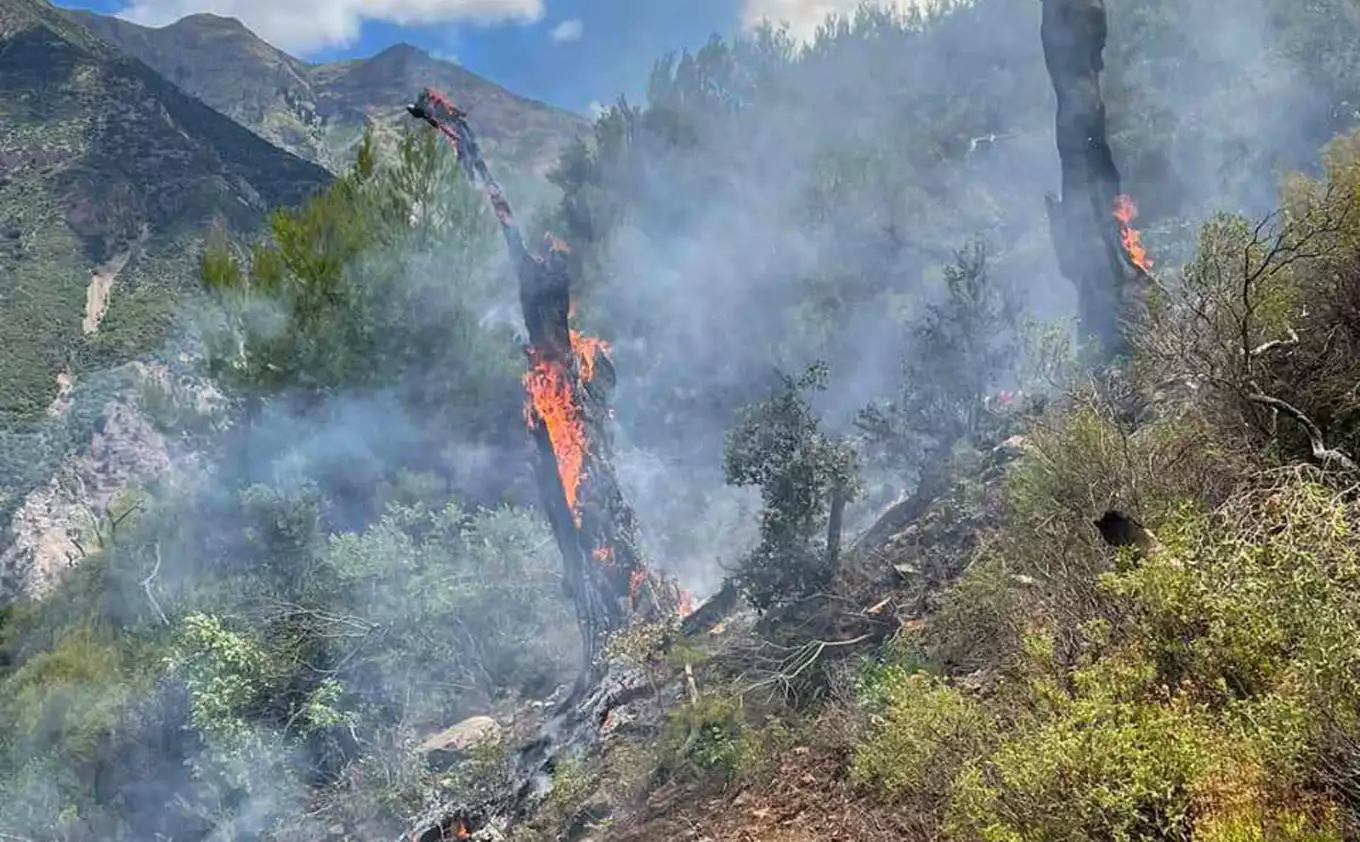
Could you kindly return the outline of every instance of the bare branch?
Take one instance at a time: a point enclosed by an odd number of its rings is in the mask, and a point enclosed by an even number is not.
[[[1250,357],[1255,358],[1261,356],[1274,350],[1283,347],[1298,345],[1300,341],[1298,334],[1293,328],[1288,328],[1288,338],[1268,341],[1251,350]]]
[[[155,563],[149,575],[139,583],[143,589],[155,613],[163,625],[170,625],[169,621],[152,592],[151,586],[160,569],[162,562],[161,545],[158,540],[154,546],[155,554]]]
[[[1245,395],[1247,400],[1288,415],[1303,427],[1309,439],[1314,459],[1325,465],[1335,463],[1350,472],[1360,472],[1360,467],[1346,454],[1339,450],[1326,447],[1321,429],[1304,412],[1285,401],[1257,392]]]
[[[814,665],[826,649],[856,645],[872,637],[872,633],[866,633],[847,640],[835,641],[814,640],[794,648],[791,654],[782,660],[773,673],[741,690],[738,694],[743,696],[751,692],[762,689],[770,689],[772,697],[776,689],[782,687],[786,694],[790,692],[794,681]]]

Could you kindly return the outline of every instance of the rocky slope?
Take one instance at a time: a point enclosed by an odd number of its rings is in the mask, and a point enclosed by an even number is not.
[[[488,157],[514,171],[543,174],[553,166],[567,145],[590,130],[588,121],[576,115],[516,95],[450,62],[438,60],[410,45],[398,44],[369,59],[317,65],[307,64],[267,44],[235,19],[197,13],[162,28],[150,28],[84,11],[70,11],[69,17],[86,25],[100,37],[147,64],[197,98],[280,147],[336,171],[348,162],[366,120],[373,119],[380,127],[395,128],[409,119],[402,107],[424,84],[442,89],[473,114]]]
[[[174,292],[192,278],[193,246],[215,219],[235,230],[253,230],[271,207],[296,204],[331,178],[325,170],[277,148],[187,94],[136,59],[126,56],[42,0],[0,0],[0,311],[5,312],[0,324],[0,417],[12,419],[41,413],[58,391],[57,374],[75,367],[98,367],[132,355],[156,343],[174,315]]]

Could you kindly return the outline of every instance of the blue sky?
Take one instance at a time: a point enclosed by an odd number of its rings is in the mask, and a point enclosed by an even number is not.
[[[792,21],[797,27],[822,18],[826,11],[856,6],[858,0],[55,0],[60,5],[116,14],[146,25],[164,25],[196,11],[235,16],[268,41],[301,58],[314,61],[368,56],[402,40],[442,57],[448,57],[515,92],[586,114],[594,102],[611,103],[620,93],[639,98],[653,62],[666,51],[700,47],[711,34],[733,35],[757,15]]]

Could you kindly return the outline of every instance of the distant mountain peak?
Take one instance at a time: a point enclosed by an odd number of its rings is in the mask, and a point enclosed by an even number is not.
[[[368,61],[377,62],[389,60],[431,59],[430,53],[407,42],[398,42],[377,53]]]
[[[237,19],[205,13],[190,15],[167,27],[150,28],[98,14],[67,12],[115,47],[143,62],[196,98],[282,148],[339,173],[347,166],[364,126],[370,123],[399,132],[410,120],[402,106],[424,84],[443,90],[476,116],[478,134],[497,165],[541,175],[549,171],[569,144],[589,135],[591,124],[580,116],[513,93],[454,62],[445,61],[408,42],[395,43],[371,57],[316,64],[301,61],[265,43]],[[33,0],[0,0],[0,9],[6,2],[29,2]]]
[[[110,363],[162,341],[173,328],[176,297],[193,284],[197,244],[212,224],[246,236],[258,230],[271,208],[296,205],[332,181],[327,170],[292,155],[190,95],[154,69],[99,38],[77,17],[40,0],[0,0],[0,176],[0,231],[23,230],[25,237],[6,236],[0,246],[1,295],[0,343],[7,365],[0,372],[0,414],[42,412],[59,388],[57,376],[96,357]],[[235,38],[206,38],[198,41],[231,42]],[[153,33],[120,21],[110,24]]]
[[[218,15],[210,12],[197,12],[181,18],[164,28],[173,28],[220,31],[253,34],[244,23],[235,17]]]

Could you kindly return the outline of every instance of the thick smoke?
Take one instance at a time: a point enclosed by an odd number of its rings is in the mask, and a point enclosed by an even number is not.
[[[1053,130],[1054,103],[1038,36],[1040,4],[1027,0],[975,0],[933,15],[864,11],[832,20],[812,42],[799,48],[777,34],[757,33],[730,50],[711,47],[660,67],[641,117],[617,109],[601,123],[603,153],[597,183],[621,198],[587,207],[583,217],[611,222],[594,255],[599,270],[582,316],[616,340],[621,435],[678,469],[634,482],[634,500],[644,527],[682,534],[680,556],[731,556],[730,533],[703,525],[721,513],[682,500],[718,492],[722,437],[735,406],[760,397],[774,368],[795,372],[818,358],[830,362],[833,387],[817,403],[830,427],[847,432],[856,410],[901,388],[901,359],[916,352],[904,338],[924,302],[939,294],[940,269],[969,237],[980,236],[990,249],[992,278],[1019,291],[1029,316],[1063,320],[1075,315],[1075,293],[1057,271],[1043,208],[1044,194],[1060,186]],[[1339,129],[1334,107],[1296,60],[1301,52],[1268,1],[1110,0],[1106,82],[1114,150],[1158,267],[1172,266],[1189,253],[1199,221],[1219,209],[1261,215],[1275,205],[1280,174],[1313,164],[1320,145]],[[697,576],[692,582],[707,591],[716,577]],[[861,506],[858,523],[874,514]]]
[[[976,0],[930,18],[867,11],[834,21],[806,48],[767,31],[660,66],[643,111],[614,109],[598,125],[602,151],[564,174],[570,202],[548,215],[580,259],[578,318],[614,347],[617,465],[639,519],[649,560],[677,574],[702,597],[753,543],[758,499],[722,482],[723,439],[741,405],[820,358],[831,366],[831,388],[816,403],[830,429],[848,434],[859,408],[899,392],[910,327],[940,290],[943,266],[974,235],[988,243],[995,280],[1019,289],[1030,315],[1059,319],[1075,313],[1074,292],[1056,269],[1043,208],[1044,192],[1058,189],[1052,94],[1039,45],[1039,4],[1033,0]],[[160,503],[128,557],[115,551],[105,563],[105,617],[154,640],[162,631],[150,601],[207,614],[239,595],[211,590],[250,571],[298,595],[335,570],[296,564],[297,557],[358,564],[373,561],[342,539],[331,557],[327,535],[354,536],[377,523],[387,502],[459,499],[466,507],[535,506],[521,406],[522,334],[514,285],[488,221],[484,240],[451,242],[436,231],[419,247],[367,257],[352,270],[368,278],[398,278],[375,380],[309,401],[274,401],[250,432],[214,430],[181,446],[201,456],[178,464],[178,491]],[[1198,221],[1219,208],[1257,214],[1274,205],[1276,171],[1313,162],[1320,144],[1355,118],[1299,61],[1319,48],[1296,33],[1281,32],[1274,0],[1109,0],[1111,41],[1106,57],[1112,145],[1159,269],[1187,254]],[[305,744],[305,758],[260,759],[254,770],[261,801],[215,801],[210,782],[188,780],[182,771],[202,756],[181,691],[151,683],[126,686],[145,698],[119,712],[143,753],[93,740],[137,785],[110,789],[107,804],[145,837],[251,839],[281,808],[306,798],[308,779],[283,771],[302,767],[321,779],[367,738],[337,723]],[[423,670],[399,675],[380,667],[354,677],[349,691],[381,714],[447,724],[491,706],[486,693],[458,690],[472,645],[450,622],[392,638],[407,646],[431,644]],[[456,596],[463,579],[442,577],[432,549],[380,532],[392,569],[328,595],[350,617],[376,617],[400,629],[403,600]],[[550,541],[503,514],[485,521],[473,544],[511,549],[476,556],[479,584],[512,578],[495,564],[519,556],[536,576],[557,563]],[[63,775],[62,759],[9,773],[0,800],[0,829],[41,825],[13,804],[63,808],[46,794]],[[179,797],[220,810],[238,825],[164,818],[165,805]],[[86,606],[74,593],[61,598],[27,650],[56,646],[65,606]],[[557,675],[535,663],[511,674],[526,693],[548,694]],[[107,677],[93,671],[53,704],[84,704]],[[264,535],[293,542],[298,554],[275,558],[254,545]],[[563,672],[573,660],[563,634],[543,634]],[[38,730],[27,744],[35,763],[59,736]],[[540,604],[488,604],[488,623]],[[339,636],[325,655],[333,667],[358,644]],[[419,707],[421,690],[444,689],[455,702]],[[864,504],[852,516],[861,524],[876,513]],[[356,639],[375,646],[386,638],[363,631]],[[481,201],[468,191],[456,208]],[[281,742],[280,728],[258,742]],[[911,476],[891,477],[902,492]]]

